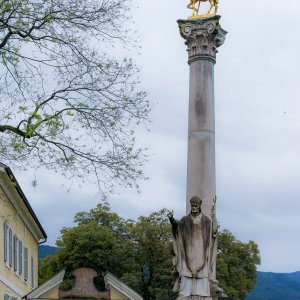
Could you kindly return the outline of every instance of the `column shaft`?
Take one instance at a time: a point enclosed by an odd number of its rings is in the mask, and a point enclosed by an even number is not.
[[[210,216],[210,211],[213,203],[212,201],[216,193],[215,164],[215,124],[214,101],[214,63],[210,60],[197,59],[190,62],[189,111],[188,142],[187,177],[187,214],[190,210],[190,205],[189,201],[195,194],[203,200],[202,209],[205,215]]]

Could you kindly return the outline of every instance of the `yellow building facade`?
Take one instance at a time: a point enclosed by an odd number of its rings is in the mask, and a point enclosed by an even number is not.
[[[39,243],[46,241],[47,236],[38,219],[32,209],[16,179],[10,168],[0,163],[0,242],[0,300],[20,300],[25,295],[36,288],[38,284],[38,247]]]

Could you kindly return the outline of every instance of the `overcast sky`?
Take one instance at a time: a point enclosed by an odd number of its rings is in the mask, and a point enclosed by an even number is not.
[[[219,50],[215,72],[217,192],[218,198],[218,219],[222,228],[227,228],[241,241],[253,240],[259,244],[263,264],[258,268],[263,271],[290,272],[300,270],[300,241],[299,236],[300,224],[300,82],[298,72],[300,68],[300,0],[281,1],[277,0],[220,0],[219,9],[221,26],[229,32],[224,45]],[[145,173],[151,179],[141,184],[141,193],[131,190],[118,190],[119,194],[110,197],[112,209],[125,218],[136,218],[165,207],[173,210],[178,219],[185,214],[188,84],[189,71],[184,40],[180,37],[176,20],[186,18],[190,13],[186,8],[186,0],[135,0],[134,16],[143,47],[140,55],[135,58],[141,69],[142,86],[148,93],[153,105],[151,132],[141,129],[138,134],[140,144],[149,147],[150,159],[145,166]],[[29,174],[15,172],[16,176],[48,235],[48,244],[54,245],[62,226],[71,226],[75,212],[92,209],[101,199],[96,194],[96,187],[88,184],[81,188],[74,187],[68,194],[61,185],[64,180],[48,172],[39,174],[39,185],[35,189],[31,187]]]

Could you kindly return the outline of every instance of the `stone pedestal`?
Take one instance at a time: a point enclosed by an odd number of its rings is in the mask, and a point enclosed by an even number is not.
[[[215,121],[214,98],[214,65],[216,61],[217,48],[223,44],[225,40],[226,31],[222,29],[219,23],[220,15],[202,19],[178,20],[181,35],[185,40],[187,46],[188,56],[188,62],[190,66],[189,107],[188,136],[187,186],[187,213],[190,213],[190,204],[189,200],[194,196],[199,196],[203,201],[201,206],[203,213],[207,216],[211,216],[211,210],[213,206],[216,193],[215,156]],[[216,277],[215,270],[215,259],[213,259],[213,273],[210,279],[214,281]],[[211,251],[213,258],[216,254],[216,243],[211,246],[213,248]],[[213,299],[218,295],[212,295]]]

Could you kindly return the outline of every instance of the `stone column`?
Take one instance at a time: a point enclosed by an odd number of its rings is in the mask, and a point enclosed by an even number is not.
[[[190,213],[190,205],[189,201],[193,195],[199,196],[203,200],[202,208],[204,215],[211,216],[210,212],[213,205],[213,199],[216,194],[215,153],[215,122],[214,99],[214,65],[216,61],[217,48],[223,44],[225,39],[226,31],[222,29],[219,23],[220,16],[211,17],[200,19],[178,20],[181,36],[185,39],[188,53],[188,61],[190,68],[189,103],[188,144],[187,179],[187,213]]]
[[[187,177],[187,198],[186,203],[187,215],[190,211],[190,199],[194,196],[199,196],[203,201],[202,206],[202,210],[205,215],[211,217],[211,212],[216,194],[215,153],[215,121],[214,98],[214,66],[216,62],[216,58],[217,48],[223,44],[225,40],[226,31],[222,29],[219,23],[220,16],[214,16],[213,17],[185,20],[178,20],[181,35],[185,40],[187,46],[188,56],[188,62],[190,66],[189,103],[188,142]],[[209,276],[211,293],[212,299],[217,299],[217,295],[222,291],[218,286],[216,279],[216,265],[217,243],[216,238],[212,238],[210,248],[210,266],[211,270]]]

